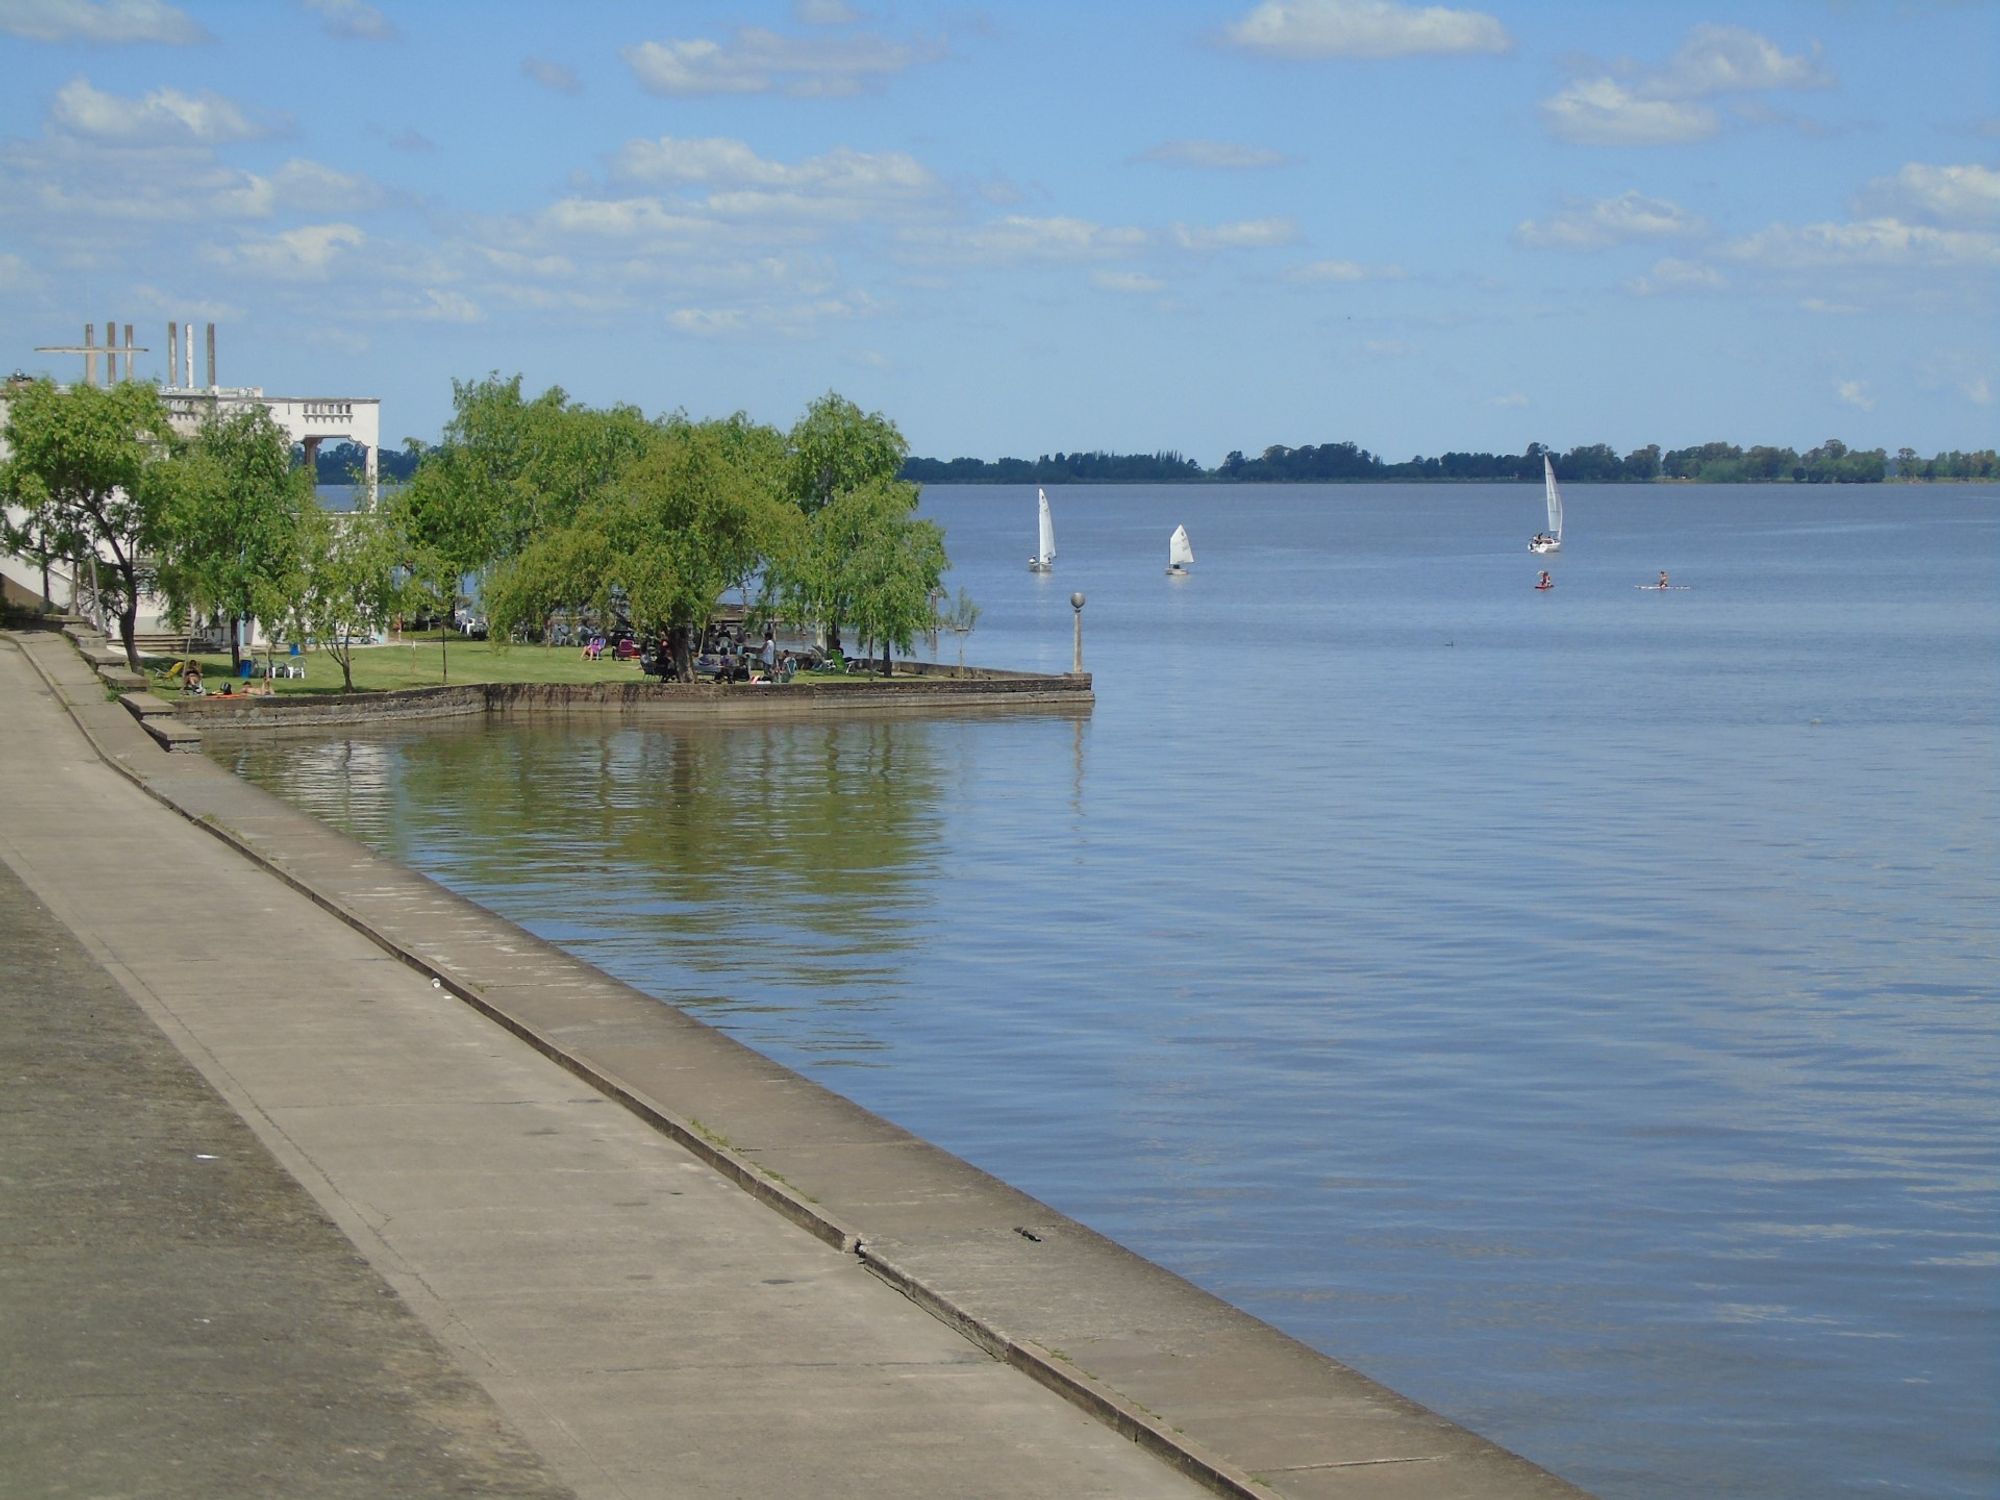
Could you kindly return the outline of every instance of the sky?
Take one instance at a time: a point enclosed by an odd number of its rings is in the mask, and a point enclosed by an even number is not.
[[[134,323],[140,377],[166,377],[166,323],[217,323],[219,381],[285,396],[380,397],[384,441],[437,440],[458,381],[497,373],[589,403],[789,424],[828,390],[893,419],[919,456],[1175,451],[1211,467],[1231,452],[1349,440],[1392,461],[1451,450],[1822,443],[1935,452],[2000,443],[2000,4],[1993,0],[1536,0],[1438,7],[1385,0],[1021,0],[979,5],[812,0],[623,4],[608,0],[0,0],[0,368],[75,380],[83,362],[36,347],[79,343],[85,323]]]

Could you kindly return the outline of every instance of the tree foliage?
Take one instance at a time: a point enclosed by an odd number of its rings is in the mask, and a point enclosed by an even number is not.
[[[352,664],[354,647],[373,640],[397,617],[414,606],[402,564],[408,552],[391,507],[380,503],[339,514],[313,507],[302,520],[293,570],[286,583],[284,622],[296,639],[316,642],[341,667],[344,691],[353,692]]]
[[[295,466],[288,437],[263,406],[247,406],[212,415],[160,474],[167,492],[159,543],[157,586],[172,612],[190,621],[213,615],[232,622],[255,620],[277,622],[287,610],[286,585],[296,574],[301,532],[309,513],[317,512],[310,474]],[[242,642],[236,629],[230,631],[232,664],[240,660]]]
[[[152,549],[159,543],[168,487],[158,481],[175,444],[164,407],[154,387],[129,381],[108,387],[82,386],[64,390],[43,379],[14,386],[9,391],[5,435],[11,455],[0,470],[0,496],[19,516],[5,523],[8,548],[41,561],[69,561],[94,610],[115,619],[130,668],[140,668],[134,636],[140,600],[152,577]]]
[[[679,676],[693,676],[693,653],[724,590],[752,576],[771,552],[781,548],[791,518],[777,495],[784,450],[778,433],[741,417],[697,423],[679,416],[649,427],[645,445],[564,524],[554,526],[495,568],[484,593],[490,621],[498,631],[536,630],[557,609],[587,607],[607,618],[621,607],[634,630],[666,641]]]
[[[851,403],[831,393],[812,404],[787,438],[787,494],[800,516],[768,561],[765,580],[770,598],[789,619],[824,630],[829,648],[840,651],[844,632],[851,626],[867,641],[888,645],[909,651],[916,633],[929,623],[930,596],[947,565],[941,532],[933,523],[913,518],[920,490],[897,477],[908,449],[899,431],[881,414],[864,414]]]

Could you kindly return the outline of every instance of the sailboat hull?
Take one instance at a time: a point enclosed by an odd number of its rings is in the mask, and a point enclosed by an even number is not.
[[[1551,539],[1531,541],[1528,549],[1531,553],[1542,554],[1555,553],[1561,551],[1561,541]]]

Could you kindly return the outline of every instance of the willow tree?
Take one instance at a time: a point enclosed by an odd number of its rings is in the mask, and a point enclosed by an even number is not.
[[[774,551],[782,550],[797,514],[779,498],[779,476],[785,448],[780,434],[741,416],[697,423],[679,415],[650,425],[644,447],[565,524],[551,526],[492,572],[484,591],[489,617],[496,631],[537,624],[555,607],[587,605],[606,615],[621,601],[635,631],[663,640],[678,677],[692,681],[695,650],[725,590],[759,571]]]
[[[883,645],[885,670],[890,643],[908,651],[916,633],[928,623],[931,595],[947,565],[941,531],[932,523],[914,518],[919,488],[897,478],[909,448],[897,427],[881,413],[867,413],[834,392],[815,400],[787,436],[784,493],[800,517],[783,550],[774,556],[766,578],[771,594],[788,617],[823,632],[828,648],[840,652],[844,629]]]
[[[169,491],[161,482],[175,442],[157,389],[130,380],[111,387],[81,386],[62,390],[46,379],[10,387],[4,437],[11,454],[0,470],[0,497],[6,502],[5,539],[8,549],[46,560],[66,560],[75,570],[76,587],[100,616],[116,617],[119,637],[132,671],[141,669],[135,639],[139,603],[152,578],[152,553],[159,540]]]

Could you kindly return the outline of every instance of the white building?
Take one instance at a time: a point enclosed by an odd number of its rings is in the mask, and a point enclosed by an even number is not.
[[[303,446],[307,468],[313,467],[319,447],[328,439],[351,442],[365,450],[364,476],[372,496],[377,482],[380,435],[379,397],[269,396],[260,387],[222,387],[216,381],[214,324],[207,325],[206,385],[195,385],[193,324],[168,324],[167,378],[159,389],[176,431],[191,436],[208,418],[252,405],[262,406],[295,443]],[[107,323],[105,345],[96,347],[90,325],[81,346],[42,347],[38,352],[83,355],[86,385],[95,383],[98,359],[104,358],[108,377],[116,381],[122,356],[126,380],[132,378],[133,354],[151,352],[132,345],[132,324],[124,325],[124,346],[115,345],[115,325]],[[9,601],[34,606],[43,599],[43,577],[38,563],[0,551],[0,585]],[[61,567],[50,569],[49,594],[61,608],[78,607],[78,580]],[[162,601],[143,598],[137,628],[141,635],[165,634],[172,626],[161,618]],[[7,456],[4,432],[7,404],[5,390],[0,388],[0,461]]]

